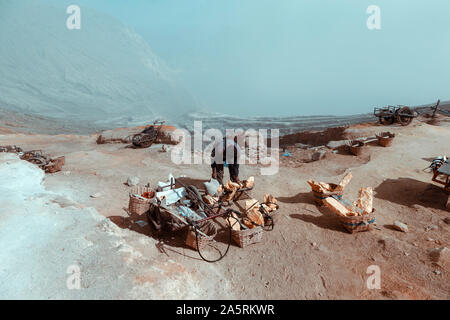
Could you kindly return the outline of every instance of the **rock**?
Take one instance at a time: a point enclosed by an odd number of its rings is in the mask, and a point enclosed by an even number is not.
[[[443,221],[447,224],[450,224],[450,217],[446,217]],[[450,210],[450,207],[449,208]]]
[[[312,161],[316,161],[320,160],[324,158],[326,154],[326,151],[325,150],[321,150],[319,151],[318,151],[312,154],[311,159]]]
[[[393,225],[393,227],[397,230],[404,232],[408,232],[408,226],[405,224],[399,221],[395,221]]]
[[[127,179],[127,185],[130,186],[134,186],[138,185],[140,181],[138,177],[132,176]]]
[[[299,143],[295,143],[294,145],[296,148],[305,149],[309,148],[310,146],[306,144]]]
[[[433,272],[437,275],[440,275],[442,273],[438,270],[436,270]]]
[[[450,250],[446,247],[440,247],[438,248],[433,248],[428,251],[431,260],[442,267],[446,269],[450,267]]]
[[[347,145],[347,144],[349,140],[342,140],[338,141],[332,141],[328,142],[327,147],[331,149],[336,149],[341,147]]]
[[[102,196],[102,193],[98,192],[93,194],[89,197],[94,198],[98,198]]]

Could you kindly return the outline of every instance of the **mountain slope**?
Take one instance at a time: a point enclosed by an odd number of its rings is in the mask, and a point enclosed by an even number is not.
[[[66,7],[35,4],[37,2],[1,0],[0,5],[0,38],[2,42],[0,49],[0,108],[6,108],[48,116],[85,120],[132,119],[145,117],[149,120],[157,116],[170,118],[187,111],[194,109],[195,102],[175,81],[170,70],[155,56],[147,43],[138,35],[113,18],[83,7],[81,30],[69,30],[66,26]]]

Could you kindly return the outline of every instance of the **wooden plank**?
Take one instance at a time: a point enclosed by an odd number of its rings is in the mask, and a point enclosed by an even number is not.
[[[350,214],[350,210],[345,207],[345,206],[335,199],[331,197],[328,197],[322,201],[337,215],[346,217]]]

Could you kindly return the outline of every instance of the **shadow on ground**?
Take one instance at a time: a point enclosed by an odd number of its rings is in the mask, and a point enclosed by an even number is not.
[[[298,193],[297,195],[290,197],[281,197],[283,196],[276,197],[277,200],[284,203],[296,204],[299,203],[311,204],[315,204],[312,192],[308,192],[304,193]]]
[[[441,188],[435,185],[409,178],[400,178],[398,179],[387,179],[376,188],[374,189],[375,193],[375,198],[386,200],[390,202],[409,207],[415,204],[430,208],[441,209],[445,208],[446,202],[448,198],[448,194]]]
[[[173,253],[196,260],[201,260],[198,252],[186,244],[188,232],[188,226],[173,231],[164,227],[159,230],[157,230],[151,226],[146,213],[140,215],[131,213],[125,208],[126,216],[112,216],[108,218],[120,228],[130,230],[152,238],[158,242],[155,245],[160,253],[170,256],[169,253]],[[219,218],[206,223],[213,224],[218,231],[213,242],[201,250],[203,255],[207,259],[213,260],[225,253],[227,247],[230,242],[231,231],[223,219]],[[236,246],[233,241],[229,246]],[[201,226],[201,231],[204,231]]]
[[[318,213],[311,211],[312,214],[291,214],[290,217],[292,218],[301,220],[307,223],[313,224],[320,228],[344,233],[348,234],[347,233],[340,223],[336,215],[328,210],[328,208],[324,207],[319,207],[320,215]]]
[[[298,219],[304,221],[304,222],[313,224],[321,228],[331,230],[342,232],[346,233],[346,232],[341,225],[335,214],[329,211],[328,207],[316,207],[318,211],[314,211],[307,208],[301,208],[305,211],[310,212],[310,214],[305,213],[299,214],[291,214],[290,217],[294,219]],[[297,204],[301,203],[306,204],[315,205],[314,197],[310,191],[305,193],[298,193],[297,195],[290,197],[276,197],[279,201],[279,202],[291,204]]]

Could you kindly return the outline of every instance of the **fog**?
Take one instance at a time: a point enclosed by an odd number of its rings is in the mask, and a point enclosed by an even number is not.
[[[447,22],[450,11],[450,2],[443,0],[426,1],[395,0],[317,0],[313,1],[291,0],[229,0],[225,1],[191,0],[154,0],[150,1],[86,0],[77,2],[113,15],[134,28],[147,40],[154,51],[174,69],[187,88],[206,109],[236,115],[273,115],[351,114],[371,111],[373,107],[394,104],[419,105],[441,99],[448,100],[450,62],[448,58],[450,53],[450,26]],[[365,24],[369,16],[365,10],[374,3],[381,8],[381,30],[369,30]]]
[[[82,108],[90,108],[98,102],[91,97],[107,98],[99,108],[111,108],[121,114],[135,103],[140,108],[178,114],[182,111],[197,109],[243,117],[250,116],[350,115],[370,112],[374,106],[402,104],[419,105],[450,98],[448,75],[450,71],[450,26],[447,22],[450,3],[444,0],[427,1],[389,0],[376,0],[381,12],[381,30],[369,30],[366,23],[370,15],[365,11],[374,1],[356,0],[321,0],[311,1],[289,0],[229,0],[225,1],[191,0],[138,0],[132,1],[108,0],[32,0],[33,5],[55,4],[59,9],[15,11],[16,17],[10,17],[5,5],[12,1],[0,0],[0,15],[3,19],[2,51],[9,59],[2,68],[3,95],[8,97],[1,107],[18,105],[35,106],[37,100],[48,99],[50,94],[69,93],[70,104],[53,99],[47,105],[58,103],[58,109],[77,109],[76,100],[84,96]],[[67,89],[66,82],[53,89],[55,81],[65,81],[64,76],[38,90],[34,85],[44,74],[49,81],[68,67],[79,73],[74,87]],[[66,38],[65,21],[68,15],[63,11],[70,3],[81,6],[81,31]],[[118,22],[135,31],[146,43],[126,45]],[[139,59],[147,54],[155,62],[153,69],[142,74]],[[97,90],[105,73],[109,74],[108,91]],[[94,64],[104,69],[94,77],[84,71],[94,71]],[[40,23],[47,28],[57,26],[62,30],[42,32]],[[13,65],[19,67],[23,75],[12,75]],[[34,97],[24,103],[21,92]],[[64,59],[57,63],[48,60],[60,58],[62,52]],[[68,43],[74,45],[75,51],[67,51]],[[27,49],[27,39],[31,39],[31,51]],[[10,43],[24,47],[10,48]],[[19,37],[16,24],[22,28]],[[95,38],[103,38],[100,45]],[[115,94],[125,99],[118,101]],[[50,69],[41,68],[48,64]],[[14,4],[27,2],[19,0]]]

